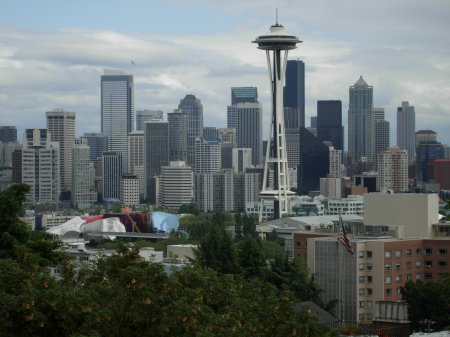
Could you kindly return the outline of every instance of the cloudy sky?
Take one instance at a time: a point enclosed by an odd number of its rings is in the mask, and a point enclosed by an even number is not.
[[[387,118],[391,123],[391,144],[396,145],[396,107],[406,100],[416,107],[416,129],[431,129],[437,132],[440,141],[450,145],[450,0],[383,0],[373,1],[351,0],[277,0],[271,1],[251,0],[183,0],[72,1],[42,0],[0,0],[0,125],[16,125],[21,133],[24,128],[45,127],[45,112],[57,108],[77,112],[77,134],[100,131],[100,76],[105,68],[122,70],[134,74],[136,109],[160,109],[167,113],[173,110],[186,93],[194,93],[203,102],[205,126],[226,127],[226,107],[230,100],[230,86],[257,86],[260,100],[264,105],[264,114],[268,115],[268,79],[264,53],[251,43],[256,36],[266,32],[275,19],[275,8],[279,8],[279,20],[287,30],[304,41],[289,57],[304,60],[306,67],[306,118],[309,127],[309,117],[316,114],[316,101],[323,99],[339,99],[343,101],[344,126],[347,126],[348,89],[361,75],[374,89],[374,106],[385,108]]]

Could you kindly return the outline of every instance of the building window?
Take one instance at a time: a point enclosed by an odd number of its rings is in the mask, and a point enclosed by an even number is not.
[[[365,301],[359,301],[359,306],[360,308],[364,308],[365,306]]]
[[[407,249],[406,251],[405,249],[405,255],[409,257],[412,256],[412,250],[411,249]]]
[[[359,256],[360,258],[364,258],[365,254],[365,251],[359,251]]]
[[[359,283],[364,283],[365,281],[365,276],[359,276]]]
[[[432,266],[432,261],[425,261],[425,268],[431,268]]]
[[[372,276],[367,276],[367,281],[368,283],[372,283]]]
[[[385,251],[385,258],[391,258],[391,251]]]
[[[366,251],[366,257],[368,258],[372,258],[372,251]]]
[[[367,313],[367,320],[371,321],[372,319],[372,314],[371,313]]]
[[[439,273],[438,275],[438,279],[439,281],[443,281],[447,280],[447,274],[445,273]]]
[[[365,314],[359,314],[359,321],[364,321],[365,319]]]
[[[372,269],[372,264],[371,263],[367,263],[367,270],[371,271]]]
[[[406,280],[409,281],[413,280],[412,279],[412,274],[407,274],[406,276]]]
[[[362,263],[360,264],[359,265],[359,270],[364,270],[365,269],[365,265],[366,264]]]
[[[427,280],[432,280],[432,273],[425,273],[424,275],[424,279]]]
[[[387,271],[391,271],[391,264],[385,264],[385,270]]]
[[[367,288],[367,294],[368,296],[372,296],[373,292],[372,288]]]
[[[448,254],[448,250],[446,249],[438,249],[438,255],[443,256],[447,256]]]
[[[361,294],[361,296],[365,295],[365,288],[360,288],[358,292],[360,296]]]
[[[370,308],[368,309],[372,308],[372,301],[366,301],[366,308]]]
[[[396,275],[396,282],[401,282],[402,280],[402,275]]]
[[[396,263],[396,271],[401,271],[401,263]]]
[[[392,277],[390,276],[386,276],[385,279],[385,283],[387,284],[391,284],[392,282]]]
[[[428,248],[426,248],[425,251],[425,255],[428,256],[432,255],[432,249]]]
[[[400,250],[396,250],[396,257],[401,257],[402,255],[402,251]]]
[[[401,295],[401,287],[398,287],[397,289],[396,287],[397,295]]]
[[[420,273],[416,273],[415,277],[416,275],[416,280],[420,280],[421,278],[421,274]]]
[[[421,254],[421,249],[419,248],[417,249],[416,250],[416,256],[420,256]]]
[[[392,291],[391,288],[387,288],[385,291],[385,296],[387,296],[387,297],[392,295]]]
[[[421,261],[416,261],[416,267],[417,269],[421,268]]]
[[[443,269],[447,268],[447,261],[438,261],[438,267],[442,269]]]

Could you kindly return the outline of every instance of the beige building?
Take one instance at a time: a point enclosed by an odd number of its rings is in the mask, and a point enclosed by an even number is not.
[[[408,191],[408,150],[402,150],[396,146],[389,149],[382,151],[378,154],[378,170],[377,191],[390,190],[395,193],[399,193]]]
[[[364,195],[364,225],[395,225],[403,227],[404,236],[411,237],[431,237],[433,233],[432,225],[438,222],[438,203],[439,199],[437,194],[418,194],[408,193],[392,194],[370,193]]]
[[[191,203],[193,198],[193,173],[191,167],[186,165],[185,161],[171,161],[169,166],[165,166],[161,167],[161,174],[159,178],[158,205],[173,209],[178,209],[183,204]]]

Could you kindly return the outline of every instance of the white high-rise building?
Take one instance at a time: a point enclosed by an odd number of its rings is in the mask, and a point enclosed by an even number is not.
[[[108,137],[108,151],[122,152],[123,167],[127,170],[126,165],[128,164],[127,155],[127,135],[134,130],[135,119],[134,98],[134,87],[133,76],[117,70],[104,70],[104,75],[101,76],[101,130],[102,134]]]
[[[26,129],[23,136],[22,159],[22,183],[29,185],[31,189],[27,196],[27,201],[33,204],[42,203],[57,203],[60,191],[59,148],[59,143],[51,141],[50,135],[47,129]]]
[[[330,199],[341,199],[342,197],[342,178],[336,178],[329,177],[325,178],[320,178],[320,194]]]
[[[129,207],[138,205],[140,201],[139,184],[139,179],[136,175],[128,174],[122,174],[120,194],[121,194],[120,199],[125,207]]]
[[[128,134],[128,169],[129,173],[133,174],[137,174],[135,171],[135,167],[144,165],[144,131],[140,130],[132,132]]]
[[[196,137],[195,140],[195,165],[194,169],[196,173],[213,173],[219,171],[221,168],[221,146],[220,142],[218,138]]]
[[[93,165],[90,161],[90,147],[85,139],[74,140],[76,141],[72,149],[72,203],[74,207],[79,209],[90,208],[95,203],[97,198],[94,186]]]
[[[342,178],[343,176],[342,154],[342,150],[338,150],[331,146],[330,148],[329,146],[329,174],[328,172],[329,177],[338,178]]]
[[[73,112],[68,112],[61,109],[55,109],[52,111],[46,112],[46,118],[47,130],[49,131],[52,142],[59,142],[60,156],[59,154],[60,162],[59,166],[60,168],[60,182],[62,190],[70,190],[72,186],[72,150],[75,140],[75,120],[76,114]]]
[[[161,172],[159,180],[159,189],[158,204],[171,209],[178,209],[183,204],[191,203],[193,199],[193,173],[191,167],[187,166],[185,162],[181,161],[171,161],[169,166],[164,166],[161,168]]]
[[[407,150],[408,152],[409,164],[413,163],[415,160],[415,146],[416,148],[415,139],[415,113],[414,106],[410,106],[408,101],[402,102],[402,106],[397,108],[397,146],[401,149]]]
[[[244,171],[244,169],[250,166],[252,166],[252,149],[250,148],[233,148],[232,151],[232,166],[234,171],[236,172],[240,172]]]
[[[380,191],[386,190],[391,190],[395,193],[399,193],[408,191],[408,152],[397,147],[392,147],[390,149],[380,152],[378,156],[378,170],[377,189]]]

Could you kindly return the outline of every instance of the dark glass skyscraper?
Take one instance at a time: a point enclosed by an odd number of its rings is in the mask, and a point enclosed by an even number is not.
[[[283,105],[284,107],[298,109],[298,117],[299,127],[305,127],[305,65],[303,61],[297,60],[288,60],[286,70],[286,81],[283,93],[284,100]]]
[[[189,121],[188,113],[183,112],[179,109],[177,109],[172,113],[168,113],[169,137],[169,161],[182,161],[187,162],[187,156],[188,146],[187,142],[188,136],[188,125]]]
[[[317,138],[321,141],[328,141],[332,143],[335,149],[339,150],[343,150],[343,142],[344,132],[342,124],[342,102],[339,100],[322,100],[317,102]]]
[[[17,130],[16,126],[0,126],[0,142],[5,142],[3,143],[10,142],[17,142]]]
[[[192,167],[195,163],[195,137],[203,137],[203,107],[200,100],[191,94],[187,94],[184,99],[180,100],[180,103],[178,107],[183,112],[188,113],[188,154],[187,158],[188,164]]]
[[[297,180],[298,191],[302,194],[306,194],[311,191],[316,191],[320,189],[320,179],[327,176],[329,168],[329,148],[321,141],[307,130],[303,126],[300,130],[300,163],[298,169],[298,182]]]
[[[258,103],[258,95],[256,87],[231,87],[231,105],[227,107],[227,128],[237,128],[237,103]]]
[[[421,141],[416,148],[416,178],[417,182],[428,182],[427,165],[427,161],[435,159],[440,159],[444,158],[444,147],[440,142],[436,141]]]

